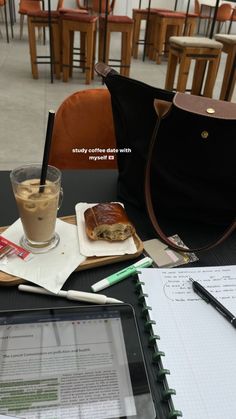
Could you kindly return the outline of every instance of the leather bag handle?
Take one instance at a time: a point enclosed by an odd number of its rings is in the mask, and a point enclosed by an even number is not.
[[[187,249],[176,244],[167,237],[161,228],[157,220],[154,210],[152,202],[150,183],[150,178],[153,155],[154,148],[158,139],[158,133],[161,122],[168,114],[171,111],[172,103],[160,100],[154,100],[154,105],[156,112],[158,116],[157,122],[152,135],[148,152],[146,168],[145,173],[145,180],[144,184],[145,188],[145,198],[147,210],[149,216],[154,229],[161,240],[171,248],[178,251],[190,252],[194,252],[205,251],[210,249],[216,246],[221,243],[235,230],[236,226],[236,218],[215,241],[211,243],[198,248]]]

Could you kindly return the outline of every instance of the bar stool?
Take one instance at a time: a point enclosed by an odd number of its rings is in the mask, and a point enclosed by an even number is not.
[[[59,11],[51,11],[51,16],[50,23],[51,21],[52,39],[52,57],[45,56],[41,56],[37,55],[36,38],[36,28],[47,27],[49,26],[48,17],[48,11],[41,10],[36,12],[31,12],[27,15],[28,17],[28,31],[29,47],[31,62],[32,77],[37,80],[39,75],[38,70],[38,64],[42,64],[49,63],[49,61],[41,61],[41,59],[49,58],[54,64],[54,69],[57,79],[60,79],[60,40],[59,17]]]
[[[223,44],[223,46],[222,51],[226,53],[227,57],[225,69],[223,79],[220,95],[220,100],[226,100],[230,101],[232,98],[232,96],[235,84],[235,75],[232,80],[230,80],[230,76],[233,69],[233,66],[235,66],[236,46],[236,35],[226,34],[216,34],[215,39]],[[226,97],[226,93],[229,88],[229,93],[228,97]],[[234,75],[236,73],[236,69],[235,68],[235,72]]]
[[[62,61],[63,81],[67,83],[69,76],[72,76],[72,67],[82,68],[85,73],[86,84],[90,84],[91,80],[94,76],[95,47],[96,43],[97,17],[78,13],[66,13],[62,15],[62,42],[63,46],[62,51]],[[73,65],[73,61],[74,39],[74,32],[80,32],[80,57],[78,66]]]
[[[145,39],[140,39],[141,24],[143,20],[147,22],[147,18],[148,20],[147,44],[148,48],[146,49],[148,55],[149,51],[149,48],[152,44],[151,35],[153,31],[154,20],[156,12],[159,11],[171,11],[167,9],[151,9],[148,13],[148,9],[133,9],[132,12],[132,17],[134,22],[133,35],[132,50],[132,54],[133,58],[137,59],[138,57],[138,51],[139,45],[144,45],[145,41]]]
[[[195,13],[189,13],[187,14],[183,12],[183,13],[185,17],[185,21],[183,33],[184,36],[194,36],[197,31],[197,27],[198,15]]]
[[[178,14],[182,14],[184,18],[184,26],[180,25],[180,31],[183,31],[179,35],[184,36],[194,36],[196,29],[198,17],[195,13],[190,13],[186,14],[185,12],[178,12]],[[165,53],[169,53],[169,38],[172,36],[176,36],[176,32],[178,36],[179,30],[178,31],[175,25],[168,25],[166,29],[165,44]]]
[[[166,90],[174,90],[173,88],[178,61],[179,63],[179,70],[176,90],[180,92],[186,91],[187,80],[188,78],[191,61],[195,59],[195,65],[191,93],[200,96],[207,63],[208,64],[203,96],[212,97],[213,90],[218,70],[220,60],[222,45],[221,43],[214,40],[203,37],[194,37],[182,36],[178,37],[174,36],[169,39],[170,45],[168,63],[165,86]]]
[[[149,57],[150,59],[155,60],[157,64],[161,64],[161,56],[163,52],[165,43],[169,42],[168,41],[167,36],[167,29],[170,25],[172,27],[171,31],[171,35],[182,35],[185,21],[185,16],[183,13],[170,11],[158,11],[155,16],[155,20],[154,29],[152,36],[153,40],[153,47],[150,52]]]
[[[120,74],[128,77],[129,76],[131,60],[132,46],[133,23],[133,19],[126,16],[118,16],[110,15],[107,16],[106,35],[105,32],[105,17],[100,15],[99,20],[99,51],[98,53],[99,61],[104,61],[107,65],[109,61],[117,61],[121,63],[118,65],[113,65],[113,67],[120,67]],[[121,59],[113,59],[109,57],[110,49],[110,40],[112,32],[117,32],[121,33]],[[106,53],[104,58],[104,44]],[[105,42],[105,36],[106,38],[106,45]]]

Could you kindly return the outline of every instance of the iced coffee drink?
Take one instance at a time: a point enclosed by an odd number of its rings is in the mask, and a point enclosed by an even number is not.
[[[55,247],[55,241],[59,239],[58,235],[55,232],[55,227],[58,207],[61,193],[60,182],[60,172],[59,170],[49,165],[47,179],[44,185],[40,186],[40,167],[39,171],[33,170],[33,166],[24,166],[24,167],[16,169],[11,173],[11,177],[15,198],[17,203],[18,209],[25,235],[21,241],[21,245],[32,251],[36,250],[35,254],[51,248]],[[33,175],[38,175],[37,177],[33,177]]]
[[[17,203],[19,212],[25,233],[28,238],[31,242],[46,242],[50,240],[54,234],[59,196],[59,190],[54,186],[52,182],[47,181],[43,193],[39,192],[39,179],[34,179],[32,180],[27,180],[21,183],[18,187],[15,196]]]

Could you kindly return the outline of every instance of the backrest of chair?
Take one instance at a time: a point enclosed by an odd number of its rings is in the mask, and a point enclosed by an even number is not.
[[[92,6],[91,8],[93,12],[98,13],[105,13],[106,9],[107,0],[92,0],[91,4]],[[109,0],[108,3],[108,13],[112,12],[111,11],[111,1]]]
[[[61,169],[117,169],[116,156],[110,151],[116,148],[116,144],[110,94],[106,89],[100,88],[98,89],[90,89],[77,92],[69,96],[60,106],[56,113],[52,142],[49,159],[49,164],[53,165]]]
[[[195,0],[194,3],[194,13],[197,13],[195,14],[200,15],[200,4],[199,0]]]
[[[59,9],[63,8],[64,4],[64,0],[58,0],[57,2],[57,6],[56,10],[61,10]]]
[[[116,5],[116,0],[112,0],[111,3],[110,7],[111,13],[114,13],[115,3]]]
[[[29,12],[33,12],[39,11],[42,9],[41,2],[40,0],[20,0],[19,4],[19,8],[18,12],[21,13],[26,14]]]
[[[216,18],[223,21],[230,20],[232,12],[232,7],[231,5],[226,3],[222,3],[218,8],[217,12],[217,16]]]

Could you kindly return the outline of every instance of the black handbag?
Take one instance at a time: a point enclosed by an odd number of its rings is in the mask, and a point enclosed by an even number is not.
[[[162,215],[196,222],[215,223],[226,227],[225,232],[213,245],[220,243],[233,231],[236,225],[236,104],[187,94],[171,92],[149,86],[141,82],[121,76],[113,70],[100,63],[96,65],[96,71],[103,76],[104,81],[110,92],[111,96],[117,144],[117,149],[126,149],[130,152],[117,154],[119,174],[118,183],[118,190],[120,198],[137,206],[146,207],[154,228],[160,237],[173,248],[178,249],[166,236],[160,228],[157,218]],[[208,245],[196,250],[208,249],[212,245]]]

